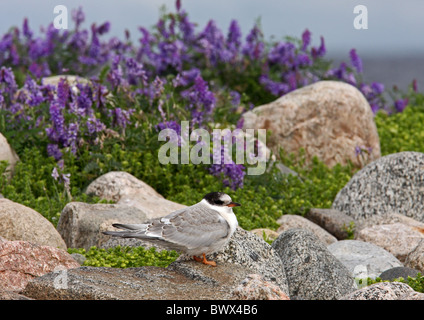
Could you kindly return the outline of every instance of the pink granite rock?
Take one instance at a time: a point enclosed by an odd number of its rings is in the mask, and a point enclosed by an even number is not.
[[[0,237],[0,287],[5,290],[15,291],[19,291],[23,290],[29,281],[34,278],[45,274],[54,271],[64,270],[72,268],[76,268],[80,266],[66,251],[52,247],[39,245],[25,241],[9,241]]]

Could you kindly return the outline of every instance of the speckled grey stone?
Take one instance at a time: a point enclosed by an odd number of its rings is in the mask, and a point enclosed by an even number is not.
[[[272,246],[280,256],[283,263],[288,282],[290,299],[315,300],[333,300],[350,293],[356,289],[356,287],[353,276],[345,266],[332,255],[326,247],[314,234],[307,230],[303,229],[289,229],[281,234],[273,243]]]
[[[383,272],[379,277],[383,280],[393,281],[395,279],[401,278],[401,277],[406,280],[408,280],[408,277],[414,278],[417,277],[418,273],[421,271],[407,267],[394,267]]]
[[[380,215],[394,213],[402,214],[420,221],[424,222],[424,154],[417,152],[402,152],[383,157],[371,163],[355,174],[347,184],[337,195],[333,203],[333,208],[339,210],[356,219],[362,219],[376,215]]]
[[[286,275],[284,271],[283,264],[277,252],[266,242],[261,238],[250,232],[238,227],[225,247],[220,251],[206,256],[210,260],[217,262],[217,268],[222,264],[231,264],[236,268],[240,267],[247,268],[251,273],[255,273],[261,275],[266,280],[279,286],[282,290],[288,294],[288,288]],[[183,255],[178,258],[178,261],[188,260],[192,260],[191,256]]]
[[[377,277],[384,271],[396,267],[403,267],[402,263],[392,254],[384,249],[373,244],[357,240],[343,240],[332,244],[327,247],[330,252],[349,269],[355,277],[363,278],[368,277],[375,279]],[[361,273],[362,277],[359,277],[359,273]]]
[[[396,282],[382,282],[380,283],[376,283],[372,285],[365,287],[350,294],[343,296],[338,300],[397,300],[404,299],[405,295],[413,293],[414,291],[411,287],[404,283]]]

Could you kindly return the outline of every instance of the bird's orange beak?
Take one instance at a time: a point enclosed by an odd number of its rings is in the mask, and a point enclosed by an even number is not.
[[[231,207],[241,206],[241,204],[233,202],[232,202],[226,206]]]

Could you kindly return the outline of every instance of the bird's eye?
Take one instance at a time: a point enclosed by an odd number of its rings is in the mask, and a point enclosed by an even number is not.
[[[220,200],[215,200],[215,202],[214,200],[215,204],[220,205],[222,205],[224,202]]]

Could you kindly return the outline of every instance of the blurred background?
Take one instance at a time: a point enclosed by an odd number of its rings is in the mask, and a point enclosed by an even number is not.
[[[182,8],[188,12],[191,20],[198,23],[198,28],[202,30],[210,19],[214,19],[225,34],[232,19],[237,19],[245,37],[254,24],[259,20],[266,39],[282,40],[287,36],[301,37],[302,32],[307,28],[312,34],[312,45],[319,45],[320,36],[324,37],[327,49],[327,58],[333,59],[336,63],[349,60],[349,50],[355,48],[363,61],[365,81],[381,81],[388,89],[395,85],[402,89],[406,89],[413,79],[417,79],[419,91],[424,91],[424,0],[342,0],[260,0],[181,0]],[[86,18],[83,26],[88,26],[95,22],[99,25],[108,20],[111,24],[111,30],[108,35],[123,39],[125,30],[129,30],[133,41],[137,41],[140,36],[139,26],[150,28],[157,22],[161,7],[165,6],[168,12],[175,11],[175,0],[36,0],[0,0],[0,34],[4,34],[11,26],[22,26],[23,18],[28,17],[31,29],[38,31],[40,26],[46,26],[52,22],[56,15],[52,12],[56,5],[65,5],[68,10],[68,19],[69,29],[73,28],[71,17],[72,10],[82,5]],[[353,12],[356,5],[365,5],[368,12],[368,29],[355,30],[353,22],[358,15]]]

